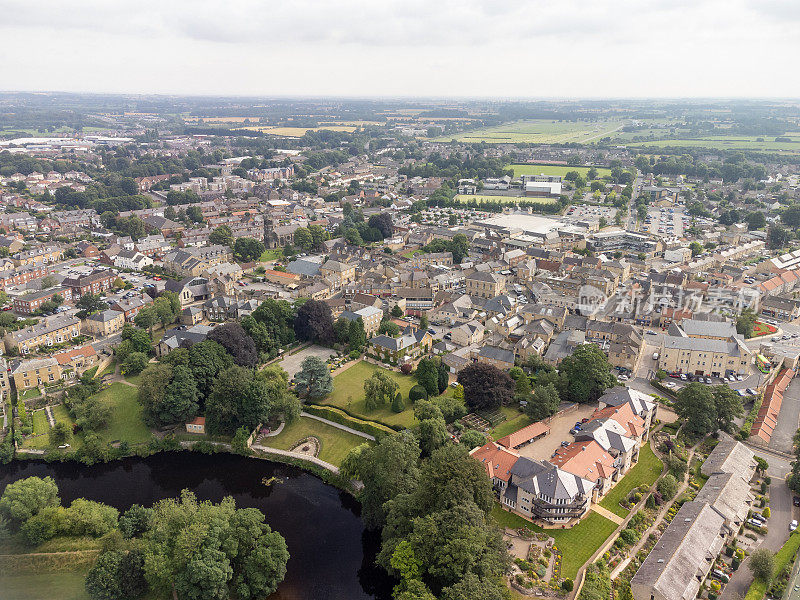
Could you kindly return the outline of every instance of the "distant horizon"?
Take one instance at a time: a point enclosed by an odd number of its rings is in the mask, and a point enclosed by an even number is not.
[[[96,0],[4,0],[0,28],[6,47],[14,49],[15,58],[4,63],[0,73],[5,86],[19,90],[62,90],[79,93],[254,97],[279,95],[320,97],[577,98],[753,98],[800,98],[800,77],[796,77],[796,57],[800,55],[800,3],[790,0],[566,0],[555,4],[544,0],[514,0],[500,5],[489,0],[369,0],[297,0],[291,3],[259,0],[232,0],[224,5],[208,0],[121,0],[113,3]]]
[[[294,100],[364,100],[387,101],[395,100],[412,101],[458,101],[475,102],[488,101],[500,103],[507,102],[573,102],[596,101],[649,101],[653,102],[666,101],[709,101],[714,102],[737,101],[765,102],[782,101],[800,101],[800,93],[796,96],[507,96],[427,95],[423,94],[409,95],[318,94],[283,94],[277,93],[245,94],[161,92],[135,92],[40,89],[0,89],[0,95],[24,94],[39,95],[111,96],[133,96],[175,98],[269,99]]]

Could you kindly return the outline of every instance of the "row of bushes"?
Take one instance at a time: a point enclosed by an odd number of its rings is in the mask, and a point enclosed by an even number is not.
[[[739,433],[739,438],[742,440],[746,440],[750,435],[752,426],[756,419],[763,402],[763,394],[760,394],[754,401],[752,408],[751,408]]]
[[[344,409],[335,407],[316,405],[304,405],[304,410],[310,414],[321,417],[340,424],[373,436],[377,439],[405,429],[401,426],[392,426],[376,421],[367,421],[350,414]]]
[[[676,393],[672,390],[664,385],[659,381],[655,379],[650,381],[651,386],[667,395],[669,398],[676,399]]]

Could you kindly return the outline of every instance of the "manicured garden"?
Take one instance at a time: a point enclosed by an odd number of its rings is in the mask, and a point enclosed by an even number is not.
[[[276,248],[274,249],[269,249],[265,250],[259,258],[259,261],[264,262],[274,261],[283,257],[282,248]]]
[[[513,408],[507,407],[501,407],[500,411],[506,416],[506,420],[500,423],[487,433],[495,440],[515,432],[532,423],[532,419],[526,415]]]
[[[615,523],[595,512],[589,512],[580,523],[569,529],[544,529],[532,523],[513,513],[503,510],[498,502],[492,509],[492,515],[501,527],[507,527],[515,529],[526,528],[536,532],[543,531],[555,540],[555,544],[562,553],[563,559],[561,570],[562,577],[574,579],[579,569],[609,537],[617,527]]]
[[[770,324],[764,322],[756,321],[753,327],[753,337],[757,337],[767,335],[771,335],[777,332],[777,328]]]
[[[345,410],[350,413],[368,420],[376,420],[391,425],[410,426],[414,423],[413,408],[408,400],[408,392],[416,383],[416,379],[411,375],[404,375],[395,371],[384,369],[368,362],[361,361],[348,368],[334,377],[334,392],[320,404],[334,405]],[[398,413],[393,412],[390,406],[386,405],[371,411],[367,411],[365,405],[364,382],[377,371],[382,371],[398,384],[400,392],[406,405],[405,411]]]
[[[300,417],[297,421],[284,427],[280,434],[274,437],[263,438],[259,444],[283,450],[289,450],[302,440],[312,435],[321,441],[321,447],[317,458],[338,466],[350,450],[368,440],[308,417]]]
[[[783,546],[775,555],[775,573],[781,573],[791,562],[794,557],[800,549],[800,534],[796,533],[791,534],[788,540]],[[743,600],[761,600],[765,595],[767,591],[767,584],[761,580],[755,580],[751,585]]]
[[[124,441],[133,444],[147,443],[151,438],[151,432],[142,420],[142,408],[138,400],[138,389],[118,382],[113,384],[99,394],[98,399],[112,406],[111,422],[107,428],[98,433],[108,442]]]
[[[663,463],[654,453],[649,444],[644,444],[640,450],[638,463],[616,484],[600,502],[600,506],[621,517],[627,516],[630,511],[620,505],[620,501],[626,498],[633,489],[642,486],[650,486],[658,479],[663,467]]]

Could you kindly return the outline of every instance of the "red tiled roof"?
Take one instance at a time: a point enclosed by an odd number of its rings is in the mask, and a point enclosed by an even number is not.
[[[487,475],[490,479],[495,478],[507,482],[511,476],[509,472],[520,456],[495,442],[489,442],[471,453],[471,456],[483,464],[486,470]]]
[[[568,472],[591,481],[596,481],[600,478],[606,478],[611,477],[614,471],[614,458],[595,441],[591,440],[584,442],[573,442],[569,446],[557,450],[556,456],[550,459],[551,463]]]
[[[497,440],[497,443],[507,448],[515,448],[520,445],[540,436],[548,434],[551,428],[542,422],[536,422]]]

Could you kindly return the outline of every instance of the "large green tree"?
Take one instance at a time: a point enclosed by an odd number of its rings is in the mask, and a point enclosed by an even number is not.
[[[369,412],[387,404],[392,402],[399,389],[399,385],[382,370],[376,372],[364,382],[365,403],[365,407]]]
[[[58,494],[58,488],[54,480],[50,476],[42,478],[33,476],[8,484],[0,497],[0,514],[17,523],[21,523],[40,512],[43,508],[59,506],[60,502]]]
[[[296,387],[298,394],[302,397],[306,397],[312,400],[319,400],[326,397],[332,393],[334,388],[333,381],[328,367],[322,359],[316,356],[308,356],[303,361],[301,365],[301,370],[295,376]]]
[[[464,389],[465,401],[468,407],[474,410],[492,409],[509,403],[513,398],[515,387],[515,383],[508,374],[493,366],[483,363],[476,363],[467,366],[458,373],[458,383],[462,385]]]
[[[608,388],[616,384],[616,379],[612,373],[612,368],[607,358],[600,348],[593,344],[584,344],[575,348],[572,355],[564,358],[559,365],[559,371],[564,382],[565,400],[572,402],[587,403],[596,401],[604,392]]]

